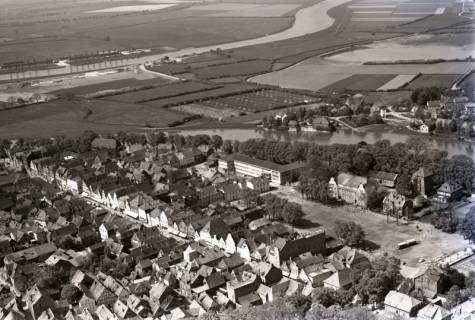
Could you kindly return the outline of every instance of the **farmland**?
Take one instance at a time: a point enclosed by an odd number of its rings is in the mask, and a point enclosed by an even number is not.
[[[319,100],[316,97],[307,95],[291,93],[286,91],[269,89],[263,89],[257,91],[236,95],[215,99],[208,100],[201,103],[203,105],[218,109],[237,109],[246,112],[257,112],[280,108],[311,103]]]
[[[346,64],[342,63],[338,64],[330,63],[326,62],[320,58],[312,58],[286,69],[258,76],[251,79],[252,82],[269,85],[279,85],[283,87],[297,89],[302,89],[318,91],[348,77],[356,74],[363,75],[389,75],[408,74],[439,75],[448,75],[463,74],[468,70],[475,69],[475,63],[471,62],[446,62],[430,64],[398,64],[376,65]]]
[[[58,100],[47,103],[33,105],[21,108],[0,111],[0,134],[1,138],[18,137],[50,137],[60,134],[73,135],[81,134],[84,130],[93,130],[99,132],[116,132],[120,130],[138,131],[148,126],[167,127],[171,122],[182,121],[189,116],[183,113],[164,109],[152,108],[142,105],[115,102],[100,100],[85,100],[71,101]]]
[[[272,61],[255,59],[251,60],[241,60],[238,58],[234,58],[217,58],[217,60],[213,60],[194,62],[189,62],[186,60],[182,63],[172,63],[157,65],[149,68],[150,70],[166,74],[180,77],[184,74],[193,74],[195,78],[206,80],[230,77],[236,77],[256,74],[268,72],[272,70]]]
[[[228,84],[221,86],[217,86],[216,88],[204,91],[184,94],[177,96],[160,99],[156,99],[145,104],[150,106],[162,108],[193,103],[200,103],[201,101],[223,97],[230,96],[242,93],[250,92],[258,90],[260,87],[255,85],[249,84],[240,84]]]
[[[396,90],[401,88],[405,86],[418,76],[419,75],[411,74],[409,75],[399,75],[395,77],[377,89],[379,91],[383,91]]]
[[[218,88],[218,85],[211,85],[203,83],[197,82],[180,82],[176,83],[163,86],[159,86],[154,88],[132,92],[117,95],[109,97],[106,99],[116,101],[132,103],[137,103],[157,100],[169,98],[176,97],[192,93],[201,92]]]
[[[431,87],[450,88],[461,76],[461,74],[424,74],[409,83],[405,88],[411,90],[416,89],[422,87]]]
[[[74,94],[79,96],[88,95],[99,92],[107,91],[116,90],[127,88],[131,89],[138,88],[153,86],[163,85],[168,83],[168,81],[160,78],[141,80],[134,78],[130,78],[126,79],[118,80],[113,81],[95,84],[82,86],[50,92],[53,94],[62,94],[66,92],[70,92]]]
[[[397,75],[391,74],[357,74],[336,82],[326,87],[321,89],[321,91],[333,92],[348,91],[374,91],[395,77]]]
[[[292,22],[291,16],[265,18],[243,17],[216,17],[208,16],[209,12],[201,10],[185,10],[190,4],[182,4],[161,10],[142,12],[121,12],[107,13],[99,11],[95,13],[90,12],[112,7],[110,3],[100,2],[85,4],[79,4],[71,0],[65,0],[60,7],[50,4],[46,6],[40,1],[34,2],[29,6],[16,6],[12,4],[0,14],[0,31],[1,37],[9,40],[2,43],[0,50],[0,62],[38,60],[72,56],[106,50],[128,50],[132,48],[149,48],[158,53],[189,47],[196,47],[258,37],[288,28]],[[137,4],[132,1],[123,1],[120,5]]]

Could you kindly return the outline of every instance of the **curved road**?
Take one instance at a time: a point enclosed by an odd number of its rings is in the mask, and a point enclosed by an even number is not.
[[[127,65],[139,65],[149,61],[159,60],[166,56],[173,58],[177,58],[187,55],[203,53],[211,50],[215,50],[219,48],[225,50],[263,44],[280,41],[303,36],[325,30],[333,25],[334,19],[328,15],[328,11],[333,8],[342,5],[352,0],[325,0],[312,6],[301,9],[296,13],[294,23],[291,27],[281,32],[252,39],[195,48],[187,48],[172,52],[133,58],[123,61],[121,65],[112,65],[119,63],[99,63],[76,67],[67,67],[58,69],[33,71],[20,73],[21,77],[16,73],[0,75],[0,81],[4,81],[20,79],[26,79],[34,77],[44,77],[60,75],[83,71],[87,72],[109,68],[119,67]]]

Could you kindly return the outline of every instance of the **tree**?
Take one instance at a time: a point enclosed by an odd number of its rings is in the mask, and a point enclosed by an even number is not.
[[[463,233],[465,239],[468,239],[471,243],[475,243],[475,207],[472,207],[466,215],[462,223],[462,235]]]
[[[353,222],[345,222],[339,221],[336,222],[335,231],[336,235],[341,239],[344,245],[353,246],[360,246],[364,243],[365,239],[365,233],[360,225]]]
[[[368,194],[367,201],[367,205],[370,210],[375,210],[382,209],[383,205],[383,201],[387,194],[388,193],[384,190],[373,190]]]
[[[213,135],[210,142],[212,147],[215,149],[220,149],[223,144],[223,139],[218,135]]]
[[[374,165],[374,159],[371,153],[365,150],[360,150],[353,159],[353,167],[352,171],[359,175],[367,175],[370,170]]]
[[[222,147],[222,151],[226,154],[232,154],[233,152],[233,146],[231,141],[229,140],[224,140],[223,143]]]
[[[455,285],[451,287],[451,289],[446,293],[447,299],[445,303],[445,308],[450,309],[454,307],[463,302],[464,302],[465,298],[462,293],[461,288],[456,285]]]
[[[69,304],[73,305],[77,304],[79,299],[81,296],[81,291],[75,286],[71,284],[67,284],[65,285],[64,285],[61,291],[61,299],[66,300]]]
[[[293,202],[290,202],[286,203],[282,210],[281,217],[284,222],[292,225],[293,224],[300,218],[304,216],[301,205],[298,204]]]
[[[414,194],[414,188],[410,176],[406,174],[403,174],[398,177],[396,184],[396,191],[400,194],[410,197]]]

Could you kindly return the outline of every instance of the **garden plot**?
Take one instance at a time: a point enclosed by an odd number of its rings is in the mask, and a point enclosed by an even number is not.
[[[207,106],[217,109],[229,109],[240,110],[246,112],[257,112],[291,106],[307,104],[315,102],[319,99],[313,96],[291,93],[291,92],[269,89],[264,89],[262,90],[210,100],[202,102],[201,104]]]
[[[423,87],[429,87],[450,88],[462,75],[460,74],[423,74],[408,84],[405,88],[411,90]]]

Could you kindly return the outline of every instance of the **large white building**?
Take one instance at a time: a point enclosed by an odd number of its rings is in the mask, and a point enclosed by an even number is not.
[[[306,165],[301,162],[297,162],[285,165],[281,165],[273,162],[256,159],[240,154],[234,154],[222,159],[219,159],[218,164],[219,169],[224,171],[233,172],[239,175],[253,177],[259,177],[264,176],[268,177],[270,182],[269,184],[274,187],[287,184],[287,183],[292,182],[299,177],[302,168]]]

